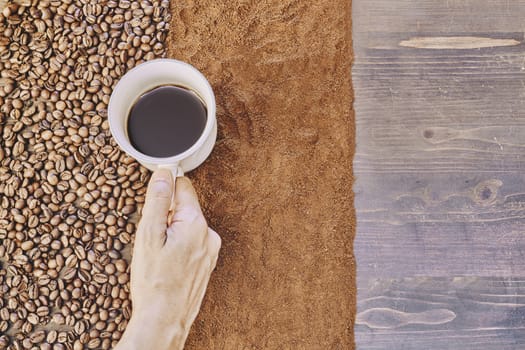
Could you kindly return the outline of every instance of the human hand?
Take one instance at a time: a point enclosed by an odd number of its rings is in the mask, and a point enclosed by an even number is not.
[[[148,188],[140,222],[137,230],[131,266],[131,280],[132,317],[121,340],[115,349],[182,349],[192,324],[199,311],[211,273],[215,267],[221,243],[221,239],[216,232],[209,228],[203,215],[194,189],[189,179],[185,177],[177,177],[175,186],[171,173],[166,170],[158,170],[152,176]],[[173,202],[172,222],[168,222],[168,218],[174,187],[176,187]]]

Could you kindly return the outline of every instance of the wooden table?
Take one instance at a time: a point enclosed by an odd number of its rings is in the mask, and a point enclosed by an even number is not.
[[[355,59],[352,76],[355,92],[357,146],[354,169],[357,219],[357,234],[354,246],[357,261],[358,311],[355,328],[357,349],[477,349],[525,349],[525,0],[353,0],[353,32]]]

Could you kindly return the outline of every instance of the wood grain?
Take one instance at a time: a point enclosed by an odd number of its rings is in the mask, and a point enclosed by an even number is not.
[[[471,277],[437,278],[420,277],[413,278],[370,280],[366,294],[359,297],[358,307],[362,310],[358,313],[356,323],[356,340],[360,349],[521,349],[525,341],[525,320],[523,316],[525,309],[525,280]]]
[[[357,234],[354,246],[357,261],[358,309],[355,332],[357,349],[522,349],[525,345],[525,158],[525,1],[481,0],[354,0],[353,5],[353,27],[355,59],[352,75],[355,92],[357,143],[354,163]]]

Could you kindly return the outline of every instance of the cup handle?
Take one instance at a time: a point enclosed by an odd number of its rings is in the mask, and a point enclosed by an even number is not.
[[[171,171],[174,179],[184,176],[184,172],[178,162],[174,164],[168,165],[163,165],[165,164],[158,165],[158,168],[162,168],[167,169]]]
[[[184,172],[178,162],[177,164],[167,165],[158,165],[159,168],[162,168],[169,169],[172,173],[174,181],[174,185],[176,184],[176,180],[178,177],[182,177],[184,176]],[[167,225],[169,226],[170,225],[172,221],[172,217],[174,213],[174,203],[175,190],[174,190],[172,195],[172,199],[171,203],[167,220]]]

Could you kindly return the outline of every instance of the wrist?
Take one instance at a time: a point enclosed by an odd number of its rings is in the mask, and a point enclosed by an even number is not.
[[[131,318],[125,331],[115,350],[142,350],[146,349],[167,350],[182,350],[188,334],[183,327],[175,325],[168,325],[162,320],[153,320],[143,317],[133,315]]]

